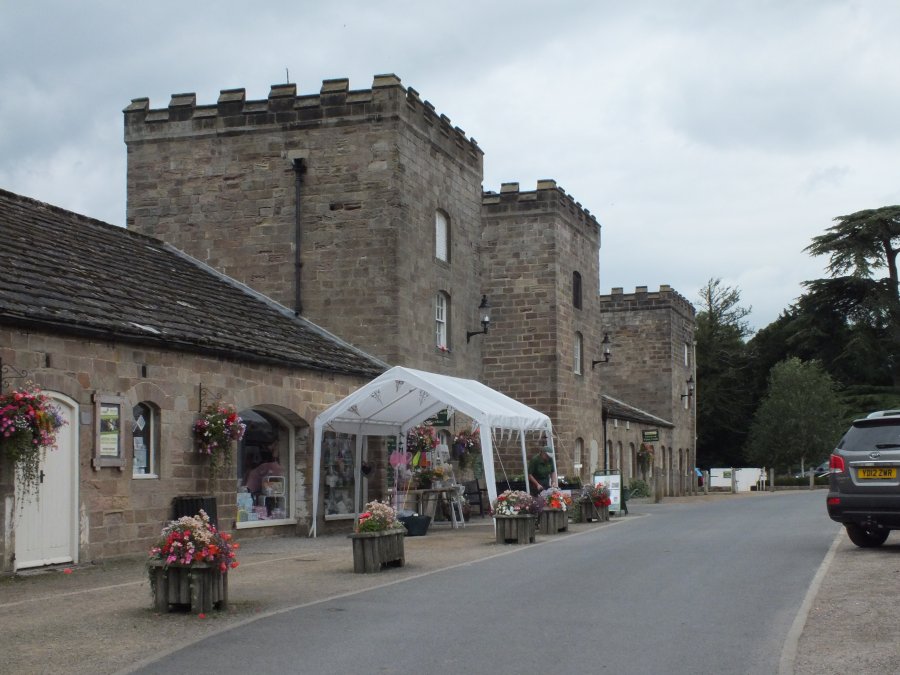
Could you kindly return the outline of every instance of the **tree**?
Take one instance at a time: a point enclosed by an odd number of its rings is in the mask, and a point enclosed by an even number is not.
[[[697,380],[697,426],[698,432],[697,449],[698,465],[708,468],[714,466],[737,466],[741,459],[741,449],[745,441],[751,401],[746,385],[747,351],[744,339],[750,332],[745,318],[751,310],[740,306],[740,290],[722,285],[721,279],[713,278],[700,291],[699,311],[696,318]]]
[[[771,371],[767,393],[756,412],[751,426],[745,454],[748,461],[757,466],[774,467],[780,471],[805,462],[816,463],[824,461],[846,427],[834,382],[818,362],[804,362],[796,358],[791,358],[777,364]]]
[[[813,255],[826,255],[831,258],[827,270],[832,278],[805,282],[808,292],[805,297],[809,303],[841,314],[849,325],[865,327],[869,335],[859,334],[885,347],[889,357],[900,352],[900,291],[897,262],[900,251],[900,204],[862,211],[833,219],[838,223],[828,229],[825,234],[815,237],[806,250]],[[900,359],[890,358],[887,364],[894,386],[900,385]],[[880,270],[886,270],[887,277],[874,278]]]

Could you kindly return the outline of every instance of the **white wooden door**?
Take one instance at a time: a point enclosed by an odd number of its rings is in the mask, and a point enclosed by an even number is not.
[[[57,435],[57,448],[47,450],[41,469],[44,473],[36,496],[30,496],[21,507],[17,503],[15,516],[15,569],[77,561],[77,521],[76,514],[78,455],[78,424],[77,405],[69,399],[50,394],[66,422]]]

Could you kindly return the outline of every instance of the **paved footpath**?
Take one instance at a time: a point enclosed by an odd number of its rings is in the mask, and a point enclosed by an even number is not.
[[[230,575],[230,608],[224,612],[211,612],[204,619],[192,614],[160,614],[153,611],[143,559],[130,559],[49,570],[0,579],[0,632],[3,636],[2,665],[3,673],[125,673],[142,663],[233,626],[269,614],[390,583],[395,583],[486,557],[515,554],[521,547],[495,545],[491,519],[474,516],[466,528],[432,527],[426,537],[406,538],[406,566],[378,574],[353,574],[349,540],[345,536],[251,539],[242,542],[239,568]],[[841,531],[825,560],[786,642],[781,673],[894,673],[900,660],[900,623],[896,619],[897,586],[884,582],[900,569],[900,535],[894,535],[883,548],[865,551],[852,546]],[[636,503],[631,515],[604,523],[570,525],[572,533],[591,528],[624,527],[641,517],[642,506]],[[683,501],[753,498],[766,498],[765,493],[749,497],[707,496],[672,499],[645,509],[650,511]],[[540,538],[538,545],[550,545],[567,535]]]

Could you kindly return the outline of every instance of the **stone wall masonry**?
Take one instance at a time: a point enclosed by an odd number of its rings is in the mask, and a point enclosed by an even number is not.
[[[147,99],[137,99],[124,111],[128,150],[128,227],[163,239],[288,307],[296,307],[296,159],[306,167],[301,181],[300,298],[303,316],[388,362],[470,376],[480,374],[479,351],[465,348],[465,333],[481,293],[478,251],[482,154],[475,143],[411,89],[404,89],[395,75],[376,76],[371,90],[350,91],[348,80],[326,80],[317,96],[296,96],[296,85],[276,85],[266,101],[247,101],[244,90],[224,90],[215,106],[197,106],[193,94],[175,95],[166,110],[151,110]],[[451,296],[451,353],[439,352],[430,338],[426,350],[414,336],[433,335],[433,301],[439,289]],[[434,260],[434,210],[444,209],[451,221],[451,261],[449,266]]]
[[[316,414],[365,383],[361,378],[248,364],[174,352],[98,342],[82,338],[3,329],[4,345],[0,350],[2,361],[28,371],[32,380],[45,391],[62,393],[75,401],[88,420],[93,420],[93,393],[120,395],[126,399],[125,414],[139,401],[151,401],[160,411],[159,447],[159,478],[133,478],[130,452],[124,468],[93,468],[94,423],[80,423],[78,506],[80,516],[79,559],[90,560],[145,553],[171,515],[172,498],[180,494],[216,494],[220,527],[231,531],[235,517],[236,475],[210,481],[206,459],[194,451],[191,430],[198,411],[200,384],[240,410],[261,406],[276,411],[301,430],[313,424]],[[5,530],[0,537],[0,571],[10,571],[14,542],[14,518],[4,512]],[[295,511],[305,516],[291,532],[305,533],[310,526],[311,491],[295,485],[295,493],[303,499]],[[296,446],[294,460],[297,471],[311,477],[313,458],[305,444]],[[5,471],[0,483],[0,503],[12,508],[13,485]],[[126,429],[126,447],[130,447],[130,424]],[[147,366],[147,378],[140,377],[143,365]],[[249,530],[241,530],[241,536],[253,536]],[[47,354],[51,365],[46,368]]]
[[[482,200],[482,220],[484,228],[485,274],[493,303],[491,333],[484,342],[484,382],[550,416],[554,426],[559,471],[572,476],[575,441],[580,437],[587,449],[593,439],[602,444],[599,383],[590,367],[590,357],[599,346],[601,336],[595,318],[599,313],[597,251],[599,247],[599,224],[552,181],[539,181],[536,191],[520,192],[517,183],[504,183],[499,194],[486,192]],[[572,272],[579,271],[582,277],[582,310],[573,308]],[[583,334],[582,374],[574,373],[574,333]],[[506,460],[515,461],[514,451]]]
[[[669,437],[670,449],[676,458],[679,450],[689,454],[692,468],[696,434],[695,398],[682,399],[682,394],[686,393],[687,381],[694,373],[694,347],[695,311],[691,304],[669,286],[663,285],[656,291],[648,291],[646,286],[637,287],[633,293],[623,293],[621,288],[614,288],[610,294],[600,296],[601,322],[604,331],[609,331],[613,355],[611,363],[604,367],[608,383],[607,389],[630,404],[671,422],[675,425]],[[679,478],[670,489],[682,485]]]

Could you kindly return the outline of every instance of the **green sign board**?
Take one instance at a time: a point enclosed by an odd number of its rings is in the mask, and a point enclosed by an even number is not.
[[[440,411],[434,416],[423,421],[422,424],[427,426],[438,427],[448,427],[450,424],[448,409],[445,409]]]
[[[642,430],[642,438],[643,442],[648,443],[659,442],[659,429],[653,429],[651,430]]]

